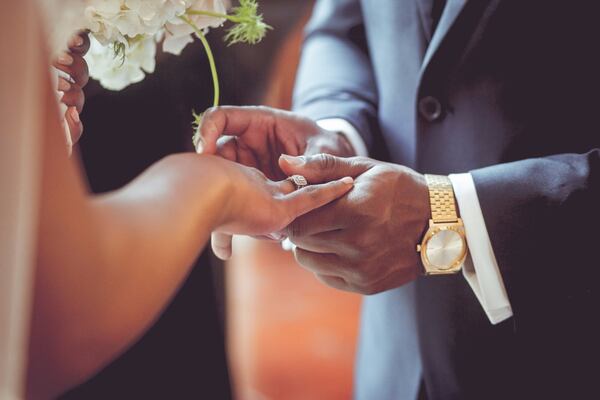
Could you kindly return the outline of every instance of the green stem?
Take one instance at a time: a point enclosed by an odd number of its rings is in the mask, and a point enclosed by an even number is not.
[[[216,107],[219,105],[220,97],[220,91],[218,74],[213,53],[209,44],[205,36],[202,32],[188,17],[182,16],[180,18],[193,28],[203,45],[208,58],[212,76],[213,81],[214,93],[214,97],[213,106]]]
[[[213,81],[214,93],[214,97],[213,106],[216,107],[219,105],[220,97],[220,88],[218,75],[214,57],[212,51],[208,42],[205,36],[201,32],[197,32],[206,52],[209,62]]]

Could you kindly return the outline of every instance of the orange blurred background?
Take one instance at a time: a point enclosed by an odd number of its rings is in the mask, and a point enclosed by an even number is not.
[[[277,244],[262,242],[246,238],[237,238],[235,244],[235,258],[231,260],[226,269],[228,349],[235,398],[247,400],[280,399],[351,399],[353,366],[360,300],[359,296],[334,290],[319,283],[312,274],[297,265],[291,252],[286,252]]]
[[[357,335],[360,297],[329,288],[318,282],[312,274],[298,266],[291,252],[283,251],[279,244],[258,241],[247,238],[236,238],[234,256],[226,268],[227,343],[234,396],[241,400],[261,400],[350,399],[352,392],[353,365]],[[274,63],[263,103],[273,107],[289,109],[302,38],[302,31],[309,12],[283,42]]]

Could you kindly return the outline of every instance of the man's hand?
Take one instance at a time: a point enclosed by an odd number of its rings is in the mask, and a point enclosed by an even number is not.
[[[278,159],[283,154],[296,156],[326,153],[342,157],[355,156],[353,148],[341,134],[320,128],[314,121],[290,112],[264,107],[217,107],[206,111],[199,129],[203,143],[201,145],[203,154],[217,154],[225,158],[260,170],[271,179],[278,180],[286,177],[279,168]]]
[[[325,182],[345,176],[355,177],[355,186],[346,196],[296,219],[287,229],[288,236],[297,247],[295,253],[297,261],[303,266],[316,274],[317,278],[326,284],[338,289],[366,294],[372,294],[398,287],[415,279],[420,274],[421,266],[416,247],[426,229],[430,213],[428,190],[423,176],[406,167],[359,157],[345,159],[323,154],[305,157],[282,157],[279,164],[286,174],[302,174],[311,183]]]
[[[80,114],[83,110],[85,99],[83,88],[89,81],[89,74],[87,64],[83,57],[87,53],[90,43],[87,34],[83,33],[78,33],[71,38],[68,44],[68,50],[62,54],[54,61],[53,66],[62,72],[59,77],[57,90],[62,93],[61,100],[67,107],[64,117],[69,129],[72,143],[76,143],[80,138],[83,132],[83,126],[80,119]]]
[[[279,167],[278,160],[282,154],[295,156],[328,153],[343,157],[355,156],[354,150],[348,141],[341,134],[323,129],[309,119],[290,112],[264,107],[238,107],[224,106],[206,110],[199,128],[201,144],[196,149],[205,154],[216,154],[229,160],[259,169],[271,180],[281,180],[287,177]],[[232,236],[222,233],[214,233],[211,240],[213,251],[220,255],[231,254]],[[271,236],[272,239],[282,239],[282,236]]]

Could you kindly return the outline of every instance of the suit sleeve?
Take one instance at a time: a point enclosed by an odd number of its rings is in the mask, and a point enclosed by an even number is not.
[[[585,154],[566,154],[520,161],[483,168],[471,172],[473,177],[489,234],[516,318],[521,310],[552,317],[568,309],[568,303],[591,305],[598,299],[598,261],[600,210],[600,149],[594,149]]]
[[[316,120],[335,118],[341,118],[351,123],[361,135],[369,150],[373,145],[373,134],[376,122],[377,93],[368,53],[360,3],[358,0],[319,0],[315,6],[312,17],[307,27],[294,95],[294,111]]]

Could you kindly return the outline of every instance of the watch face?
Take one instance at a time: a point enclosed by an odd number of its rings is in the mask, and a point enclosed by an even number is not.
[[[450,268],[459,260],[463,257],[465,249],[465,244],[463,239],[459,233],[450,229],[444,229],[435,233],[427,242],[426,256],[430,264],[435,267],[441,269],[446,269]]]

